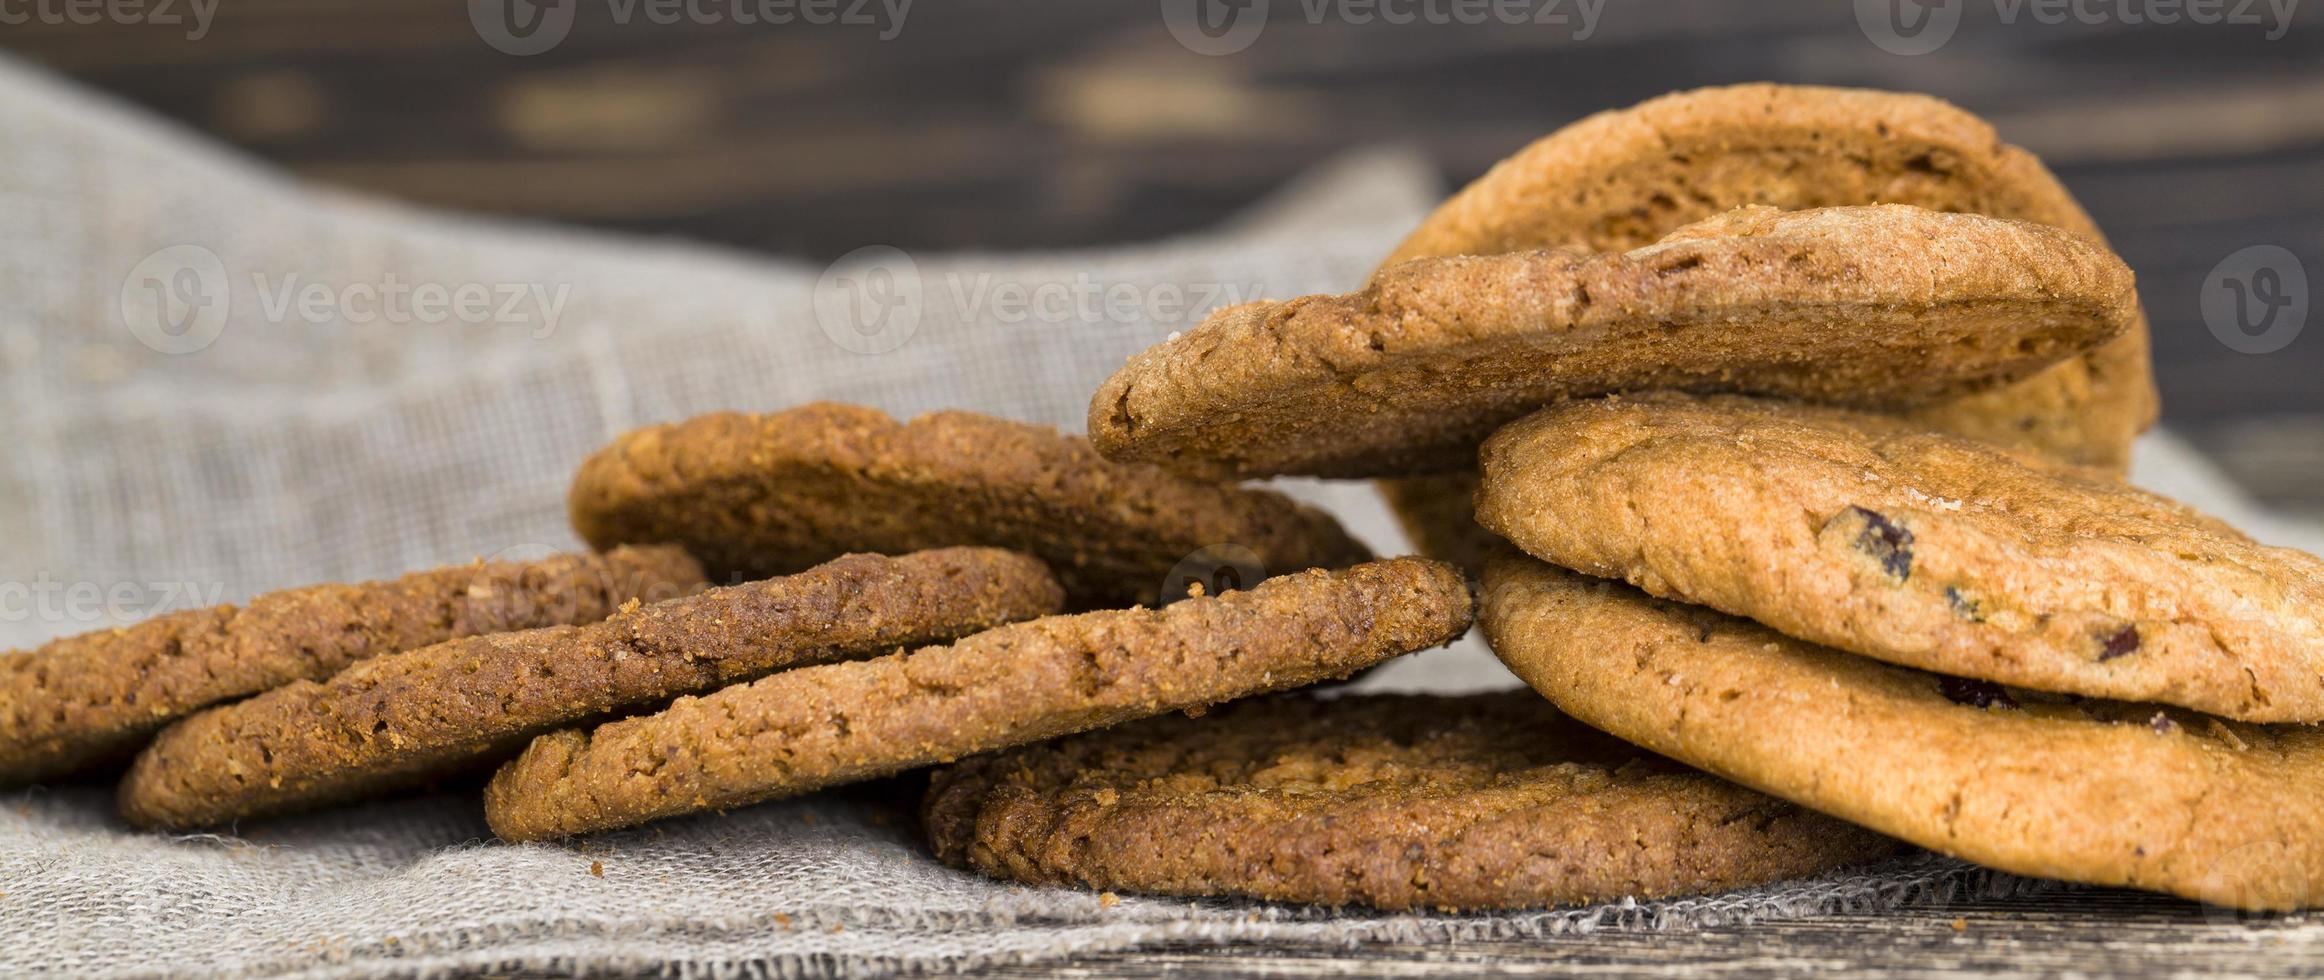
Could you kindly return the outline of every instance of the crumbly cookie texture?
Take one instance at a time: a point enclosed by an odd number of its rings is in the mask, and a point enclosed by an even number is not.
[[[1269,491],[1190,479],[1151,466],[1108,462],[1083,440],[1042,427],[963,412],[936,412],[900,424],[874,408],[819,402],[768,415],[721,413],[632,432],[594,454],[582,466],[570,489],[571,520],[582,537],[601,546],[635,540],[687,544],[720,581],[789,573],[853,550],[892,553],[944,546],[987,545],[1022,551],[1047,560],[1080,609],[1156,603],[1174,566],[1201,551],[1225,546],[1249,550],[1267,573],[1350,565],[1372,556],[1328,515]]]
[[[1784,633],[1902,665],[2064,693],[2174,704],[2251,722],[2324,721],[2324,561],[2300,551],[2263,546],[2211,517],[2100,475],[2031,461],[1892,417],[1743,398],[1664,395],[1559,406],[1510,426],[1485,446],[1479,520],[1543,560],[1760,621]]]
[[[1056,612],[1063,591],[1038,559],[998,549],[955,548],[899,556],[849,555],[791,576],[718,589],[651,605],[630,604],[605,622],[479,636],[365,661],[319,683],[306,680],[193,716],[163,732],[132,767],[119,792],[126,819],[144,827],[195,828],[361,797],[507,757],[530,736],[793,667],[885,653],[901,646],[946,640],[1017,620]]]
[[[1567,246],[1618,252],[1651,243],[1682,225],[1740,206],[1756,204],[1792,209],[1877,204],[1900,204],[2043,223],[2104,242],[2094,223],[2036,157],[2003,141],[1986,122],[1944,101],[1920,95],[1822,87],[1752,84],[1673,93],[1627,109],[1594,115],[1529,145],[1449,200],[1413,231],[1383,266],[1431,256],[1474,255]],[[2128,466],[2131,441],[2158,417],[2145,318],[2135,310],[2130,328],[2107,344],[2022,381],[1916,409],[1914,416],[1935,427],[2118,472]]]
[[[1382,267],[1420,258],[1563,247],[1619,252],[1651,243],[1685,224],[1749,204],[1795,209],[1887,203],[2030,221],[2061,227],[2103,242],[2098,229],[2063,186],[2033,155],[2003,142],[1986,122],[1946,102],[1921,95],[1807,86],[1752,84],[1673,93],[1629,109],[1599,113],[1538,140],[1447,201],[1416,228]],[[2159,404],[2149,363],[2149,330],[2142,312],[2118,339],[2017,382],[1906,411],[1929,426],[2119,474],[2128,468],[2133,439],[2157,418]],[[1472,521],[1473,473],[1385,479],[1382,490],[1422,554],[1469,564],[1497,540]]]
[[[1322,700],[1298,695],[1231,704],[1199,719],[1164,717],[963,762],[936,774],[923,806],[923,822],[937,855],[948,863],[1027,883],[1189,896],[1223,895],[1390,909],[1513,908],[1711,892],[1804,875],[1896,852],[1895,841],[1672,763],[1578,724],[1530,690],[1458,697],[1379,695]]]
[[[2051,226],[1893,205],[1786,212],[1748,207],[1681,228],[1654,245],[1619,254],[1556,250],[1417,260],[1383,270],[1361,293],[1229,306],[1195,329],[1137,355],[1099,389],[1091,403],[1090,437],[1107,456],[1212,473],[1368,476],[1439,472],[1472,466],[1477,445],[1499,425],[1560,399],[1660,388],[1771,394],[1879,408],[1909,407],[2017,378],[2119,335],[2137,316],[2129,268],[2101,245]]]
[[[2253,725],[2157,706],[2061,697],[1888,665],[1793,639],[1712,610],[1653,599],[1626,585],[1589,578],[1512,554],[1487,564],[1480,618],[1494,650],[1519,676],[1575,718],[1630,742],[1788,800],[1944,853],[2014,873],[2155,890],[2238,908],[2283,909],[2324,904],[2324,840],[2310,809],[2324,788],[2324,731],[2309,726]]]
[[[527,840],[616,828],[663,817],[747,804],[1179,710],[1339,678],[1397,655],[1450,642],[1468,629],[1473,605],[1464,577],[1449,565],[1422,559],[1391,559],[1336,572],[1312,571],[1273,578],[1250,590],[1190,598],[1159,609],[1130,609],[1045,618],[980,633],[953,644],[863,661],[789,671],[699,698],[682,698],[658,714],[542,736],[496,775],[486,791],[486,817],[503,839]]]
[[[167,614],[138,624],[59,639],[36,649],[0,654],[0,786],[38,781],[124,760],[155,731],[196,710],[298,680],[322,678],[363,659],[471,635],[600,620],[631,599],[659,600],[691,593],[705,584],[700,566],[678,547],[642,547],[521,562],[481,562],[420,572],[385,581],[321,585],[262,594],[241,607],[226,605]]]

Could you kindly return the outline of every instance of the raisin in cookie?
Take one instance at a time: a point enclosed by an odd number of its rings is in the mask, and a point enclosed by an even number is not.
[[[1098,390],[1090,408],[1091,439],[1108,456],[1215,474],[1408,475],[1469,467],[1478,444],[1501,424],[1558,399],[1653,388],[1752,392],[1883,408],[1908,407],[2017,378],[2119,335],[2137,315],[2132,275],[2105,247],[2051,226],[1897,206],[1781,211],[1756,206],[1707,219],[1626,254],[1558,250],[1416,260],[1385,270],[1361,293],[1229,306],[1195,329],[1137,355]]]
[[[1620,583],[1589,578],[1510,554],[1487,564],[1481,621],[1493,649],[1512,670],[1569,714],[1620,738],[1798,804],[1967,860],[2021,874],[2154,890],[2240,908],[2285,909],[2324,903],[2324,838],[2311,809],[2324,788],[2324,732],[2309,726],[2244,724],[2152,705],[2067,698],[1897,667],[1786,637],[1717,611],[1658,600]]]
[[[1894,853],[1895,841],[1683,767],[1576,723],[1529,689],[1460,697],[1378,695],[1323,700],[1299,695],[1235,703],[1199,718],[1164,717],[963,762],[936,774],[923,807],[925,826],[938,857],[954,865],[1024,882],[1187,896],[1223,895],[1391,909],[1513,908],[1711,892],[1809,874]]]
[[[1903,665],[2063,693],[2174,704],[2251,722],[2324,721],[2324,561],[2300,551],[2263,546],[2209,516],[2094,473],[2036,461],[1894,417],[1738,397],[1657,396],[1560,405],[1510,426],[1485,445],[1478,511],[1482,524],[1541,559],[1759,621],[1787,634]]]

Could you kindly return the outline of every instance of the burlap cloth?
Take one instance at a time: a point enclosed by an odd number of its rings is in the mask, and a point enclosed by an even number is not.
[[[1222,230],[1169,241],[1064,254],[911,256],[911,265],[827,270],[727,251],[418,212],[304,187],[187,134],[14,64],[0,65],[0,404],[9,437],[0,458],[0,646],[17,646],[163,611],[307,582],[383,576],[434,564],[575,547],[561,508],[568,471],[601,441],[632,426],[715,409],[772,409],[819,397],[868,402],[902,414],[957,405],[1079,429],[1089,391],[1127,355],[1230,300],[1351,288],[1441,191],[1431,174],[1404,155],[1370,154],[1327,167]],[[357,975],[497,970],[644,970],[707,975],[914,972],[1179,942],[1323,943],[1681,928],[1938,901],[1970,891],[2048,887],[1926,856],[1808,881],[1714,897],[1502,915],[1386,915],[1224,901],[1188,902],[1009,887],[941,868],[922,851],[905,811],[865,795],[831,794],[556,846],[493,843],[472,794],[396,801],[253,826],[232,837],[131,834],[112,817],[107,786],[18,791],[0,799],[0,972]],[[2163,439],[2148,446],[2141,476],[2283,541],[2315,547],[2313,532],[2253,512],[2194,456]],[[1473,643],[1410,659],[1374,678],[1378,687],[1475,688],[1511,683]],[[1403,544],[1364,485],[1301,485],[1385,552]],[[917,325],[851,319],[845,301],[917,299]]]

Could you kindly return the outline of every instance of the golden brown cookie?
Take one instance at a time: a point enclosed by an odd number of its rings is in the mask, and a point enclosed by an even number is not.
[[[120,788],[120,809],[130,822],[143,827],[194,828],[362,797],[506,756],[536,734],[803,665],[876,655],[904,646],[945,640],[1058,610],[1064,597],[1046,567],[1031,557],[997,549],[955,548],[899,556],[848,555],[795,575],[729,587],[651,605],[630,604],[604,622],[480,636],[365,661],[319,683],[303,681],[191,717],[161,733],[137,760]]]
[[[1792,209],[1888,203],[2051,224],[2103,242],[2103,236],[2070,194],[2033,155],[2003,142],[1986,122],[1946,102],[1921,95],[1807,86],[1752,84],[1681,92],[1582,120],[1526,147],[1431,213],[1382,266],[1418,258],[1561,247],[1620,252],[1650,243],[1685,224],[1737,207],[1756,204]],[[2154,423],[2159,405],[2148,361],[2148,328],[2142,312],[2120,338],[2020,382],[1912,410],[1911,415],[1940,428],[2115,472],[2127,469],[2133,437]],[[1475,554],[1495,540],[1470,520],[1475,475],[1466,473],[1383,481],[1383,491],[1423,554],[1452,560]]]
[[[47,779],[127,758],[152,732],[198,709],[302,679],[322,678],[364,658],[421,647],[458,637],[602,619],[627,600],[672,598],[700,589],[704,576],[695,561],[675,547],[618,548],[605,555],[560,555],[537,561],[478,563],[419,572],[388,581],[321,585],[262,594],[241,607],[226,605],[167,614],[138,624],[59,639],[37,649],[0,655],[0,785]]]
[[[1109,457],[1242,475],[1404,476],[1465,468],[1492,429],[1563,398],[1654,388],[1752,392],[1882,408],[1909,407],[2022,376],[2118,335],[2137,315],[2132,275],[2111,251],[2052,226],[1894,206],[1787,211],[1745,208],[1684,227],[1654,245],[1619,254],[1559,250],[1417,260],[1384,270],[1359,294],[1238,305],[1135,357],[1096,392],[1089,417],[1092,441]]]
[[[1273,578],[1250,590],[1187,599],[1159,609],[1129,609],[1045,618],[992,630],[954,643],[875,659],[789,671],[699,698],[682,698],[659,714],[543,736],[495,776],[486,792],[487,818],[503,839],[526,840],[595,831],[785,796],[1160,714],[1342,677],[1400,654],[1448,643],[1467,631],[1473,602],[1458,570],[1426,559],[1392,559],[1335,572],[1311,571]]]
[[[2313,816],[2313,801],[2324,792],[2324,731],[2310,726],[2244,724],[2157,706],[2059,697],[1897,667],[1793,639],[1711,610],[1656,600],[1626,585],[1589,578],[1511,554],[1487,565],[1481,621],[1494,650],[1511,669],[1569,714],[1615,736],[1801,805],[1970,861],[2021,874],[2149,889],[2241,908],[2278,909],[2324,904],[2324,833]]]
[[[1097,608],[1157,602],[1174,566],[1207,548],[1247,549],[1265,573],[1343,566],[1371,557],[1330,516],[1272,492],[1188,479],[1149,466],[1108,463],[1082,440],[1042,427],[963,412],[937,412],[901,424],[874,409],[818,402],[771,415],[715,414],[632,432],[594,454],[577,473],[570,493],[571,520],[582,537],[596,543],[667,541],[688,545],[719,580],[789,573],[850,551],[898,552],[955,545],[989,545],[1027,552],[1048,561],[1077,607]]]
[[[1669,762],[1572,721],[1530,690],[1458,697],[1379,695],[1323,700],[1299,695],[1235,703],[1197,719],[1172,715],[966,761],[936,774],[922,811],[936,855],[950,864],[1028,883],[1190,896],[1222,895],[1391,909],[1514,908],[1711,892],[1805,875],[1894,853],[1897,842]]]
[[[1433,212],[1389,258],[1383,269],[1416,258],[1570,246],[1615,252],[1647,245],[1683,225],[1747,204],[1796,209],[1877,204],[1901,204],[2060,226],[2102,244],[2104,238],[2075,200],[2033,155],[2004,142],[1985,121],[1935,97],[1866,90],[1753,84],[1676,93],[1574,123],[1508,158]],[[1916,410],[1915,417],[1936,427],[2119,472],[2128,465],[2130,441],[2158,415],[2144,317],[2134,311],[2131,327],[2109,344],[2018,383]]]
[[[1793,636],[1913,667],[2063,693],[2174,704],[2250,721],[2324,721],[2324,560],[2295,550],[2262,546],[2212,518],[2092,472],[2033,462],[1896,417],[1735,397],[1657,396],[1560,405],[1506,428],[1485,446],[1478,520],[1534,556],[1594,575],[1624,579],[1651,592],[1752,618]]]

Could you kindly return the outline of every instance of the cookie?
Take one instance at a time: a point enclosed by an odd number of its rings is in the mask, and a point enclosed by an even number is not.
[[[1619,252],[1651,243],[1677,228],[1732,208],[1756,204],[1792,209],[1888,203],[2022,220],[2062,227],[2103,243],[2096,225],[2034,155],[2003,142],[1986,122],[1950,104],[1922,95],[1791,85],[1752,84],[1675,93],[1627,109],[1594,115],[1533,143],[1446,202],[1413,231],[1382,267],[1426,257],[1565,247]],[[1908,411],[1931,426],[2119,473],[2128,468],[2132,441],[2155,421],[2159,405],[2149,363],[2148,326],[2141,312],[2119,338],[2019,382]],[[1496,540],[1471,520],[1475,476],[1467,473],[1383,481],[1383,492],[1423,554],[1459,562]]]
[[[1466,632],[1473,602],[1458,570],[1426,559],[1391,559],[1335,572],[1316,570],[1272,578],[1250,590],[1190,598],[1159,609],[1116,610],[1047,618],[994,629],[954,643],[870,660],[794,670],[701,697],[680,699],[659,714],[542,736],[494,777],[486,792],[487,820],[503,839],[527,840],[616,828],[670,816],[748,804],[1160,714],[1341,677],[1401,654],[1447,643]]]
[[[2014,873],[2160,891],[2234,907],[2280,909],[2324,903],[2324,838],[2311,807],[2324,788],[2324,730],[2306,726],[2244,724],[2152,705],[2067,698],[1898,667],[1808,643],[1705,608],[1655,600],[1626,585],[1591,579],[1514,554],[1488,563],[1480,618],[1490,644],[1511,669],[1573,717],[1633,743],[1782,798],[1934,850]]]
[[[1760,621],[1786,634],[1903,665],[2056,692],[2171,704],[2256,722],[2324,721],[2324,561],[2303,552],[2261,545],[2214,519],[2098,474],[2036,462],[1892,417],[1744,398],[1661,396],[1558,406],[1507,428],[1485,446],[1479,521],[1529,553],[1557,564]]]
[[[365,661],[321,682],[300,682],[193,716],[163,732],[132,767],[118,795],[123,816],[138,826],[176,828],[207,826],[370,795],[504,757],[533,735],[789,668],[884,653],[902,646],[950,639],[1004,623],[1056,612],[1063,593],[1042,563],[1028,556],[994,549],[959,548],[899,556],[849,555],[792,576],[728,587],[650,605],[629,604],[605,622],[480,636]]]
[[[2016,378],[2118,335],[2137,315],[2132,275],[2111,251],[2051,226],[1897,206],[1784,211],[1749,207],[1687,226],[1651,246],[1620,254],[1554,250],[1416,260],[1384,270],[1360,293],[1238,305],[1215,313],[1197,328],[1139,354],[1100,388],[1091,406],[1091,439],[1108,457],[1248,476],[1295,473],[1329,476],[1410,475],[1471,467],[1477,445],[1497,427],[1554,400],[1629,390],[1671,388],[1775,394],[1879,408],[1907,407]]]
[[[964,762],[936,774],[922,809],[935,853],[949,864],[1021,882],[1184,896],[1233,896],[1398,910],[1512,908],[1712,892],[1800,876],[1892,854],[1895,841],[1669,762],[1571,721],[1530,690],[1458,697],[1379,695],[1323,700],[1302,696],[1240,702],[1198,719],[1163,717]]]
[[[0,786],[53,778],[125,759],[153,732],[196,710],[302,679],[322,678],[367,657],[422,647],[457,637],[602,619],[627,600],[677,597],[702,587],[703,575],[695,561],[675,547],[619,548],[603,555],[560,555],[537,561],[478,563],[420,572],[387,581],[321,585],[262,594],[241,607],[223,605],[162,615],[138,624],[59,639],[36,649],[0,655]]]
[[[1384,269],[1415,258],[1569,246],[1620,252],[1654,242],[1678,227],[1736,207],[1755,204],[1790,209],[1894,203],[2060,226],[2102,244],[2104,238],[2076,201],[2033,155],[2004,142],[1986,122],[1948,103],[1927,96],[1820,87],[1754,84],[1677,93],[1582,120],[1524,148],[1439,207],[1391,254]],[[2011,385],[1923,407],[1914,416],[1936,427],[2119,472],[2128,465],[2130,444],[2158,415],[2144,316],[2133,310],[2130,328],[2106,345]]]
[[[1027,552],[1048,561],[1077,608],[1101,608],[1158,601],[1174,566],[1200,551],[1224,547],[1246,550],[1267,573],[1346,566],[1371,556],[1328,515],[1271,492],[1187,479],[1150,466],[1108,463],[1083,440],[1042,427],[962,412],[935,412],[902,424],[873,409],[819,402],[771,415],[715,414],[629,433],[584,462],[570,490],[571,519],[578,533],[593,543],[664,541],[686,544],[718,577],[786,574],[850,551],[898,552],[957,545],[989,545]]]

